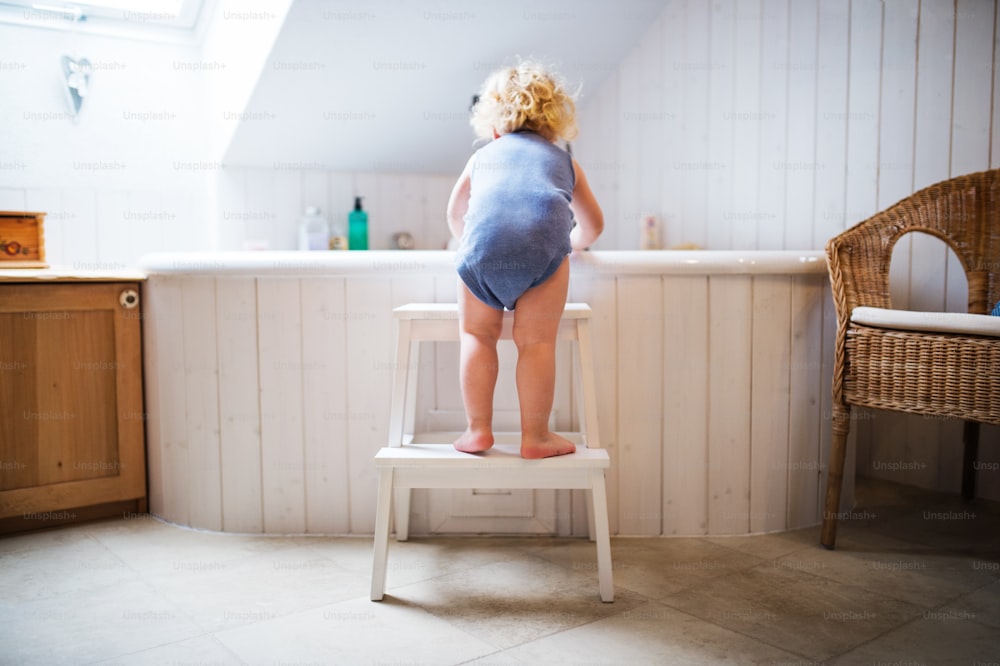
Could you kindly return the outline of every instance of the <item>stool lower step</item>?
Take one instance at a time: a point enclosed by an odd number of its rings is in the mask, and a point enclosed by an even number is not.
[[[558,433],[578,445],[575,453],[543,459],[529,460],[520,457],[520,433],[495,433],[495,445],[485,452],[474,454],[462,452],[455,449],[451,443],[462,433],[431,432],[409,437],[407,445],[396,447],[385,447],[379,450],[374,459],[375,468],[390,467],[431,467],[497,469],[506,468],[526,471],[555,469],[602,469],[611,466],[606,449],[587,449],[579,433]]]
[[[415,442],[402,447],[386,447],[379,450],[374,459],[375,468],[382,470],[394,469],[394,486],[411,488],[508,488],[588,489],[592,487],[594,473],[602,474],[611,464],[605,449],[588,449],[579,445],[576,453],[530,461],[519,456],[519,433],[496,435],[497,443],[484,453],[473,454],[457,451],[450,442],[460,433],[423,433],[414,438]],[[563,433],[575,437],[579,440],[579,433]]]

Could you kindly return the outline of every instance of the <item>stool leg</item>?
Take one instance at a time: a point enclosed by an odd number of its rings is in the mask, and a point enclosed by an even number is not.
[[[395,529],[397,541],[406,541],[408,538],[408,530],[410,514],[410,508],[411,488],[395,488]]]
[[[420,353],[420,342],[411,342],[409,348],[409,354],[404,371],[406,380],[403,415],[403,436],[404,440],[415,433],[415,422],[417,395],[417,382],[419,373]]]
[[[579,357],[582,388],[582,400],[583,412],[580,427],[584,433],[588,448],[600,448],[600,436],[598,422],[598,408],[596,392],[596,380],[589,324],[589,320],[583,319],[577,321],[577,349]]]
[[[593,507],[594,503],[593,492],[590,488],[584,491],[585,497],[585,509],[587,516],[589,541],[593,542],[596,541],[597,535],[595,527],[595,519]]]
[[[396,361],[403,366],[397,368],[397,373],[402,372],[406,380],[396,379],[405,382],[402,413],[402,441],[410,440],[415,431],[415,421],[417,394],[417,381],[419,369],[420,342],[413,341],[409,343],[405,350],[409,356],[402,356],[402,361]],[[394,500],[395,532],[397,541],[406,541],[408,536],[411,488],[396,488]],[[409,326],[405,331],[401,331],[401,335],[405,335],[404,339],[409,337]],[[399,350],[403,350],[403,345],[401,341]]]
[[[391,467],[380,470],[374,539],[373,567],[371,585],[371,601],[379,601],[383,599],[386,577],[390,508],[392,496],[394,471]]]
[[[411,348],[413,345],[410,340],[411,321],[400,318],[397,322],[397,336],[391,400],[389,434],[388,446],[397,447],[402,444],[405,425],[406,404],[407,398],[407,389],[410,384],[408,374]]]
[[[613,565],[611,554],[606,492],[604,474],[603,470],[592,473],[592,490],[593,504],[592,513],[595,525],[599,583],[599,589],[602,602],[614,602]]]

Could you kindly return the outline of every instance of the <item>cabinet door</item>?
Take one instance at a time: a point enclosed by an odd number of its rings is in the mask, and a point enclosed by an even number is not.
[[[29,517],[34,514],[145,497],[145,475],[140,323],[137,283],[0,284],[0,450],[0,518]]]

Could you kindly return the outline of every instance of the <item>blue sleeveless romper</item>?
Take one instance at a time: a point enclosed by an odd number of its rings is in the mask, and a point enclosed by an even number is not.
[[[513,310],[519,297],[530,288],[541,284],[555,273],[571,250],[569,235],[574,222],[569,205],[576,184],[571,155],[534,132],[521,131],[503,135],[477,151],[471,175],[471,190],[463,237],[457,255],[457,268],[460,277],[473,295],[492,308]]]

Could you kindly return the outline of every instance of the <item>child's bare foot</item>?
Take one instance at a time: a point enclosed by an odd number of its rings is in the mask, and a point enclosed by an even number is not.
[[[470,453],[478,453],[490,449],[494,443],[493,433],[488,430],[473,430],[469,429],[454,442],[454,447],[460,451]]]
[[[522,437],[520,452],[522,458],[531,459],[545,458],[574,453],[577,449],[574,443],[555,433],[549,432],[539,437]]]

